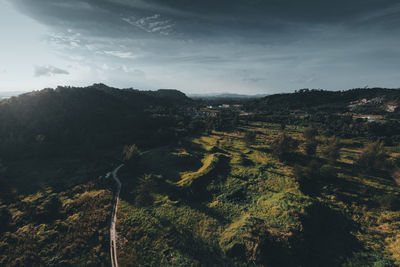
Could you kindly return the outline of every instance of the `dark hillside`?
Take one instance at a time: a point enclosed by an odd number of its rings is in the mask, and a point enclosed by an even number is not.
[[[132,140],[148,139],[152,138],[159,128],[164,128],[175,125],[173,117],[165,115],[175,111],[180,106],[192,101],[179,91],[168,91],[146,92],[130,89],[121,90],[101,84],[95,84],[86,88],[60,87],[56,89],[46,89],[11,98],[0,102],[0,157],[4,158],[25,156],[32,155],[63,154],[72,152],[78,148],[80,152],[89,153],[96,148],[125,144]],[[155,109],[161,116],[155,116]]]
[[[378,111],[384,110],[387,103],[393,101],[398,104],[400,101],[400,89],[395,89],[373,88],[371,89],[355,89],[344,91],[331,91],[302,89],[294,93],[284,94],[278,94],[265,97],[254,101],[248,105],[248,109],[254,109],[260,111],[298,110],[339,111],[346,111],[352,103],[351,102],[360,101],[363,99],[373,100],[367,103],[360,103],[360,105],[366,105],[370,104],[375,106],[375,110]]]

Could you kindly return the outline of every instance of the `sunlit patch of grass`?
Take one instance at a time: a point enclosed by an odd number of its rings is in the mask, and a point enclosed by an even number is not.
[[[290,191],[263,195],[259,198],[256,206],[252,212],[255,216],[262,219],[266,221],[268,225],[279,229],[283,231],[291,231],[300,229],[301,223],[299,218],[299,214],[304,214],[306,208],[313,204],[313,199],[293,190],[291,193]]]
[[[83,198],[81,199],[88,198],[94,198],[100,196],[100,195],[105,193],[105,190],[94,190],[90,191],[86,191],[82,193],[79,193],[75,195],[75,198]]]
[[[392,257],[395,259],[397,264],[400,265],[400,234],[397,235],[397,236],[390,238],[387,239],[387,244],[388,242],[387,249],[391,254],[392,252]]]
[[[274,172],[267,172],[269,171],[265,172],[266,176],[264,182],[264,187],[273,192],[281,192],[289,190],[294,191],[298,191],[298,185],[293,178],[287,176],[283,176]]]
[[[209,244],[216,244],[216,236],[222,231],[222,227],[219,221],[216,219],[197,209],[186,206],[181,205],[177,206],[173,205],[160,205],[153,208],[154,216],[163,220],[174,222],[174,226],[187,231],[191,231],[195,237],[203,240],[203,242],[212,242]]]
[[[38,191],[37,193],[29,195],[21,200],[22,202],[31,203],[29,202],[34,202],[39,199],[44,197],[44,193],[42,191]]]
[[[176,149],[176,150],[172,152],[172,155],[180,157],[184,156],[188,156],[192,155],[185,149],[183,148],[180,148]]]
[[[177,182],[177,185],[182,186],[189,186],[192,184],[193,180],[198,179],[206,175],[212,171],[215,168],[219,161],[221,154],[217,153],[213,153],[206,156],[205,157],[202,161],[203,162],[203,166],[201,168],[194,172],[187,172],[181,173],[181,180]]]
[[[244,239],[246,237],[246,233],[249,227],[249,220],[251,220],[250,214],[246,214],[234,222],[227,228],[225,230],[221,235],[219,243],[222,248],[224,251],[228,251],[232,249],[235,245],[239,244],[243,244],[245,242]]]
[[[215,135],[212,135],[208,136],[203,136],[199,138],[194,139],[191,141],[195,144],[198,144],[202,146],[202,148],[208,151],[212,149],[216,144],[218,139]]]
[[[254,151],[249,156],[249,158],[255,162],[259,163],[264,164],[270,161],[271,161],[272,157],[266,153],[258,150],[256,150]]]
[[[121,201],[119,215],[119,225],[117,225],[117,229],[125,243],[121,246],[119,258],[121,264],[135,265],[150,264],[154,266],[164,265],[173,266],[186,266],[195,261],[197,257],[197,253],[206,251],[211,256],[215,252],[211,252],[218,247],[218,237],[223,230],[222,226],[218,220],[199,210],[185,205],[176,205],[163,196],[158,196],[159,201],[151,208],[138,208],[125,201]]]

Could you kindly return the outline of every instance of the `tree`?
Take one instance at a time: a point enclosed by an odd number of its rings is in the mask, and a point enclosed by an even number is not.
[[[147,174],[141,178],[140,183],[140,184],[137,190],[137,194],[135,200],[136,205],[140,207],[144,207],[153,205],[154,199],[152,193],[156,185],[156,183],[154,179],[155,178],[153,175]]]
[[[9,210],[7,206],[6,205],[2,205],[1,201],[0,204],[0,233],[2,233],[6,231],[9,225],[9,223],[11,220],[11,215]]]
[[[128,145],[124,147],[123,152],[123,159],[126,163],[127,162],[131,160],[137,159],[139,158],[141,153],[137,146],[134,144],[132,145]]]
[[[311,156],[315,155],[318,144],[316,140],[314,139],[310,140],[305,143],[305,151],[307,155],[311,157]]]
[[[365,147],[361,153],[356,163],[361,170],[366,171],[373,171],[378,169],[382,169],[384,166],[388,157],[387,153],[385,152],[384,147],[382,142],[375,142],[367,145]]]
[[[279,158],[280,161],[287,161],[293,158],[294,153],[298,146],[298,145],[297,141],[290,137],[285,134],[281,134],[278,138],[276,138],[272,145],[272,151],[275,156]]]
[[[256,133],[253,131],[248,131],[245,133],[244,140],[247,145],[249,145],[254,144],[256,139]]]
[[[299,182],[300,188],[304,193],[309,194],[313,194],[316,190],[316,184],[317,186],[316,180],[320,179],[320,171],[321,165],[318,161],[314,160],[312,160],[305,166],[296,165],[293,172],[296,179]]]
[[[62,205],[62,203],[58,197],[57,194],[51,194],[51,195],[40,203],[35,208],[34,214],[36,219],[40,222],[48,222],[58,217],[60,209],[61,209]]]
[[[329,164],[334,164],[340,156],[340,144],[338,139],[334,138],[329,140],[328,139],[328,144],[322,152]]]
[[[306,140],[311,141],[315,139],[315,137],[317,134],[318,133],[316,129],[311,126],[308,127],[304,130],[303,135]]]

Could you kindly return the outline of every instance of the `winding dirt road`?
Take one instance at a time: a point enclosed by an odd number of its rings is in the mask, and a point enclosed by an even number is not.
[[[117,235],[116,230],[117,214],[119,198],[120,193],[122,185],[117,175],[119,169],[123,167],[124,165],[125,164],[121,164],[113,170],[113,171],[106,174],[106,178],[110,178],[111,175],[113,179],[114,179],[117,185],[117,190],[114,199],[113,209],[112,214],[110,228],[110,246],[111,266],[114,267],[118,267],[117,252]],[[157,149],[160,149],[164,147],[160,147],[160,148],[153,149],[140,153],[140,155],[142,155],[148,153]]]
[[[113,209],[112,213],[110,229],[110,246],[111,266],[114,267],[118,267],[117,252],[117,245],[116,241],[117,239],[116,228],[117,214],[119,198],[120,193],[122,185],[117,175],[117,171],[118,172],[120,168],[124,166],[124,164],[121,164],[110,173],[106,174],[108,178],[111,174],[113,176],[112,177],[115,181],[117,185],[117,190],[114,199]]]

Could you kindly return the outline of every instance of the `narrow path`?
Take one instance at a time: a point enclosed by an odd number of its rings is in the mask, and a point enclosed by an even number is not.
[[[122,185],[117,175],[118,170],[125,165],[121,164],[110,173],[107,174],[108,178],[111,174],[117,185],[117,190],[114,199],[113,209],[112,213],[110,229],[110,246],[111,266],[114,267],[118,267],[117,254],[117,245],[116,238],[117,240],[116,229],[117,213],[119,198],[120,193]]]
[[[121,164],[113,170],[113,171],[106,174],[106,178],[110,178],[111,175],[113,179],[114,179],[117,185],[117,190],[114,199],[110,228],[110,248],[111,266],[114,267],[118,267],[117,252],[117,235],[116,230],[117,214],[119,198],[120,193],[122,186],[122,184],[117,176],[118,170],[124,166],[124,164]],[[157,149],[161,149],[162,147],[160,148],[153,149],[140,153],[140,155],[142,155],[148,153]]]

